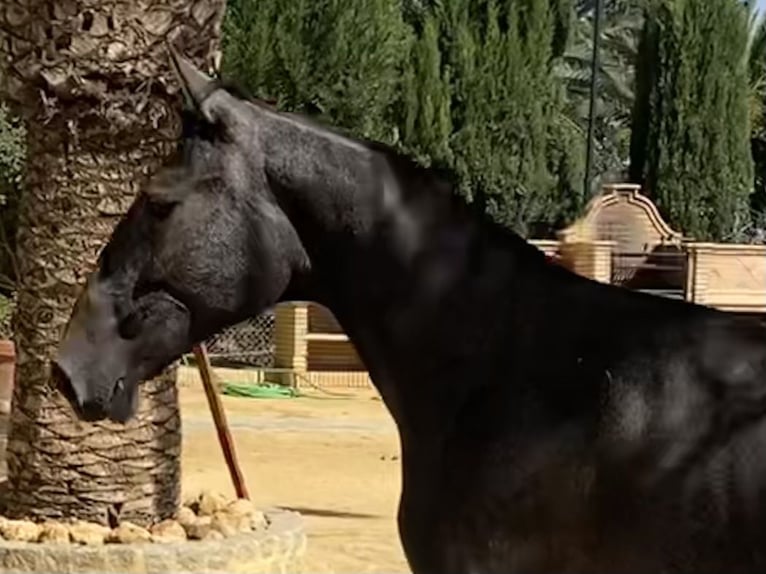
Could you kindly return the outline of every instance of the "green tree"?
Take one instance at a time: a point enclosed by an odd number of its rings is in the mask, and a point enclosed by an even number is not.
[[[537,224],[554,225],[568,219],[582,204],[580,158],[582,154],[582,141],[575,128],[563,115],[563,92],[553,73],[554,64],[565,48],[571,6],[568,2],[544,0],[454,0],[426,5],[410,11],[417,38],[407,77],[412,78],[404,99],[403,147],[416,156],[437,159],[454,170],[461,190],[470,201],[480,195],[485,198],[488,211],[500,222],[526,234]]]
[[[451,168],[469,200],[482,191],[495,218],[522,231],[532,222],[563,221],[580,206],[582,138],[575,126],[562,115],[564,94],[553,74],[553,64],[565,48],[572,9],[571,0],[346,0],[295,0],[235,0],[230,2],[225,26],[224,71],[258,97],[275,99],[281,108],[317,115],[357,135],[398,145],[423,164]]]
[[[766,242],[766,16],[753,10],[750,18],[749,51],[750,109],[752,137],[751,144],[755,170],[755,187],[752,204],[754,209],[755,229],[762,239]]]
[[[736,0],[654,0],[648,7],[640,44],[631,147],[631,180],[642,183],[669,221],[688,235],[703,240],[740,240],[749,218],[749,201],[753,186],[753,161],[751,156],[747,49],[748,37],[748,9]]]
[[[603,0],[603,18],[601,27],[594,128],[595,138],[593,171],[595,188],[599,187],[598,180],[623,178],[629,162],[631,112],[634,102],[635,62],[638,50],[638,41],[643,21],[642,0]],[[589,109],[595,11],[595,0],[577,0],[575,8],[575,17],[571,38],[564,56],[556,69],[557,76],[565,83],[567,92],[567,115],[579,128],[585,138],[589,119]]]
[[[452,132],[451,101],[450,81],[442,67],[442,57],[439,45],[439,23],[433,15],[429,14],[424,16],[421,27],[413,46],[411,63],[406,69],[403,87],[402,124],[402,140],[407,143],[408,150],[423,164],[451,165],[453,158],[450,146],[450,136]]]
[[[0,296],[5,300],[12,296],[15,287],[16,277],[14,257],[17,208],[24,169],[25,151],[25,131],[20,119],[12,115],[7,105],[0,103]],[[3,301],[0,305],[1,324],[7,315],[4,311],[8,306]]]
[[[389,142],[398,141],[398,133],[392,120],[401,89],[403,64],[409,58],[410,32],[403,19],[401,2],[397,0],[233,0],[228,8],[224,31],[224,74],[239,81],[251,93],[259,97],[276,100],[282,109],[307,113],[328,121],[361,137]]]

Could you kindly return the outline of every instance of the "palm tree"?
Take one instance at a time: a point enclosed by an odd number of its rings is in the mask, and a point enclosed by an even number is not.
[[[178,99],[160,78],[169,77],[164,39],[175,43],[202,65],[216,50],[225,1],[157,0],[151,3],[116,0],[81,3],[40,0],[4,0],[0,21],[9,69],[3,90],[26,120],[29,164],[19,209],[17,310],[14,323],[19,359],[7,453],[9,478],[8,514],[38,518],[76,517],[106,523],[117,516],[142,523],[174,515],[179,499],[180,422],[175,387],[169,374],[144,385],[138,419],[123,427],[107,423],[87,424],[74,420],[70,408],[50,384],[49,362],[78,291],[117,220],[128,207],[139,185],[171,151],[179,134]]]
[[[638,51],[638,40],[643,21],[641,2],[636,0],[602,0],[604,4],[602,25],[600,37],[600,59],[596,81],[597,85],[595,133],[596,137],[594,172],[604,178],[620,178],[628,163],[630,135],[630,119],[634,96],[634,76],[635,62]],[[595,0],[578,0],[575,4],[575,20],[569,45],[556,72],[566,85],[568,101],[567,117],[581,128],[584,138],[589,114],[589,97],[593,43],[593,29],[595,13]]]

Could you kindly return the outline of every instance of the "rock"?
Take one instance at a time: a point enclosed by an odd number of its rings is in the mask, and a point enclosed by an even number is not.
[[[179,510],[177,516],[177,522],[183,526],[191,524],[197,520],[197,517],[193,510],[187,506],[182,506]]]
[[[52,521],[45,521],[40,528],[40,533],[38,538],[38,542],[52,544],[69,544],[70,539],[69,529],[63,524]]]
[[[246,499],[238,499],[231,502],[225,507],[225,511],[230,514],[236,516],[251,516],[255,512],[255,508],[252,502]]]
[[[182,507],[187,507],[196,515],[199,509],[199,502],[200,496],[198,493],[197,495],[191,496],[183,501]]]
[[[225,496],[220,493],[211,491],[203,491],[198,500],[198,510],[197,514],[200,516],[211,516],[217,512],[224,509],[227,505],[229,501]]]
[[[103,544],[106,538],[110,533],[110,529],[101,525],[84,521],[77,521],[68,527],[71,542],[76,544],[89,545],[99,545]]]
[[[246,532],[250,530],[250,519],[246,516],[234,515],[224,511],[219,511],[214,514],[211,521],[211,528],[219,532],[225,537],[230,537],[235,535],[240,532]]]
[[[224,539],[224,535],[220,532],[216,530],[211,530],[207,532],[207,534],[201,539],[206,541],[215,540],[220,540]]]
[[[131,522],[126,521],[120,523],[116,528],[112,530],[108,537],[108,541],[125,544],[146,543],[151,541],[152,537],[150,532],[146,529]]]
[[[211,525],[212,517],[207,516],[203,517],[199,517],[191,523],[183,526],[189,539],[196,540],[200,540],[205,539],[205,537],[212,529]]]
[[[250,517],[250,530],[259,530],[267,528],[267,520],[265,515],[263,512],[256,510]]]
[[[2,526],[2,531],[0,532],[5,539],[11,541],[30,542],[37,541],[40,534],[40,525],[30,521],[24,520],[7,520]]]
[[[186,541],[187,537],[185,529],[178,521],[169,519],[153,525],[150,529],[153,543],[164,543]]]
[[[249,532],[252,530],[251,521],[251,516],[237,516],[237,528],[238,532]]]

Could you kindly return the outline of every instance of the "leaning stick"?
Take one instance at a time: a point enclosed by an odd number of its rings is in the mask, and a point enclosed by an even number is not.
[[[234,487],[236,494],[238,498],[250,499],[247,490],[242,472],[236,457],[234,443],[230,433],[221,401],[212,379],[212,369],[204,342],[194,346],[193,350],[216,429],[218,437]]]

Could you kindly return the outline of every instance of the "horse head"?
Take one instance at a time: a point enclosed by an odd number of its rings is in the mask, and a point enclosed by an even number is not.
[[[183,131],[178,150],[140,192],[101,253],[96,267],[75,305],[61,341],[55,363],[63,374],[61,386],[80,416],[93,421],[107,417],[124,422],[136,411],[138,383],[156,375],[191,348],[193,344],[274,304],[306,266],[306,255],[293,227],[275,199],[263,170],[263,151],[258,124],[259,107],[230,93],[174,52],[170,55],[188,104],[183,114]]]

